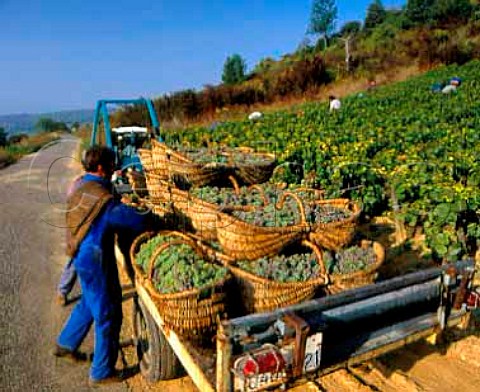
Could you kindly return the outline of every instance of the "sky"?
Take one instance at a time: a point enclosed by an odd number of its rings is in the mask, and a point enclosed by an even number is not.
[[[163,94],[189,88],[201,89],[205,85],[220,84],[223,65],[227,56],[238,53],[246,60],[248,71],[261,59],[268,56],[275,58],[295,50],[305,38],[311,9],[311,0],[190,0],[0,0],[0,114],[27,113],[42,113],[62,110],[94,108],[96,100],[110,98],[158,97]],[[337,27],[347,21],[364,19],[366,9],[373,0],[337,0],[338,14]],[[406,1],[396,0],[382,0],[385,6],[402,6]]]

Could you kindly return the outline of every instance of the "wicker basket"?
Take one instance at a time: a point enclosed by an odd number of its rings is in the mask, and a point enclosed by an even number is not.
[[[329,279],[330,283],[327,288],[330,293],[333,294],[342,291],[374,283],[374,282],[378,275],[378,271],[385,259],[385,249],[380,243],[366,240],[362,240],[359,246],[366,247],[372,246],[376,255],[376,261],[365,269],[348,274],[333,274],[329,275]]]
[[[249,191],[254,191],[258,192],[261,198],[263,203],[263,207],[268,206],[266,205],[270,204],[270,201],[265,193],[265,192],[264,188],[261,185],[255,184],[251,185],[248,188]]]
[[[352,241],[361,211],[358,205],[348,199],[328,199],[324,200],[318,200],[314,202],[315,204],[328,205],[338,208],[348,210],[351,215],[345,219],[328,223],[319,223],[312,225],[312,229],[309,235],[308,239],[320,247],[335,251],[347,245]]]
[[[152,283],[155,261],[159,255],[173,245],[187,244],[203,257],[211,259],[193,239],[180,232],[171,232],[172,241],[160,246],[152,256],[147,277],[143,283],[164,320],[165,326],[171,328],[181,335],[193,341],[200,343],[209,343],[216,331],[218,319],[224,318],[226,311],[226,293],[231,276],[230,274],[220,281],[211,284],[198,289],[194,289],[172,294],[159,294]]]
[[[149,201],[150,205],[149,206],[153,214],[160,218],[164,219],[165,217],[173,212],[172,206],[168,203],[161,201],[158,200],[152,197]]]
[[[233,158],[235,153],[243,153],[263,159],[259,162],[240,162],[240,163],[233,161],[229,163],[234,167],[234,174],[243,182],[248,185],[259,184],[266,182],[271,178],[276,165],[276,159],[274,154],[264,153],[256,153],[250,148],[242,147],[235,149],[233,153],[226,153],[224,154]]]
[[[229,206],[225,207],[215,204],[207,202],[197,197],[193,197],[189,192],[178,189],[169,185],[159,180],[158,177],[156,182],[152,179],[156,176],[148,175],[150,187],[151,193],[158,201],[172,204],[174,213],[187,220],[192,229],[205,241],[217,240],[217,234],[218,218],[219,214],[222,216],[235,210],[247,210],[249,207],[237,207]],[[229,178],[232,182],[235,192],[239,192],[238,184],[234,178]]]
[[[222,261],[228,266],[235,278],[240,288],[243,305],[247,313],[251,313],[271,311],[281,307],[295,304],[313,298],[318,288],[324,286],[328,283],[323,262],[322,255],[318,247],[308,241],[304,240],[301,244],[311,249],[315,254],[322,272],[322,276],[316,279],[304,282],[289,282],[283,283],[266,279],[232,265],[229,258],[223,257]]]
[[[183,189],[188,189],[191,187],[199,187],[214,184],[222,184],[226,182],[228,177],[232,174],[232,170],[226,165],[213,162],[207,164],[194,162],[180,153],[169,148],[163,143],[156,141],[152,141],[152,158],[155,170],[160,171],[160,175],[166,174],[167,178],[175,183],[175,185]]]
[[[160,175],[155,174],[147,172],[145,176],[147,189],[149,194],[151,198],[161,202],[165,202],[169,201],[168,198],[168,189],[169,185],[167,181]]]
[[[274,185],[275,186],[278,197],[284,192],[290,192],[296,194],[302,201],[304,205],[314,203],[320,200],[324,200],[324,191],[316,189],[304,187],[301,187],[289,189],[287,184],[283,184],[279,183]],[[265,206],[272,202],[266,195],[263,185],[251,185],[249,189],[253,189],[258,191],[264,201]],[[310,195],[306,201],[304,195],[308,194]]]
[[[292,189],[291,192],[296,193],[300,197],[302,198],[303,193],[312,195],[310,197],[314,199],[314,203],[321,200],[324,200],[325,195],[325,191],[323,190],[305,187],[297,187],[299,188]]]
[[[145,149],[141,148],[137,150],[142,166],[145,170],[149,172],[153,172],[154,166],[152,156],[152,151],[148,149]]]
[[[137,264],[136,260],[136,256],[139,251],[141,246],[157,235],[161,235],[160,233],[150,232],[145,232],[138,236],[133,242],[130,248],[130,259],[132,262],[133,269],[135,273],[135,276],[138,281],[142,282],[146,279],[146,274],[142,268]],[[162,235],[168,235],[169,232],[167,232]]]
[[[291,197],[296,200],[300,211],[301,221],[299,224],[283,227],[262,227],[253,225],[245,222],[236,217],[225,214],[218,214],[217,234],[218,240],[224,252],[229,256],[237,260],[254,260],[262,257],[275,255],[281,252],[283,248],[292,243],[301,240],[308,232],[310,228],[306,221],[305,213],[303,205],[297,195],[289,192],[284,192],[276,205],[277,210],[282,208],[286,197]]]

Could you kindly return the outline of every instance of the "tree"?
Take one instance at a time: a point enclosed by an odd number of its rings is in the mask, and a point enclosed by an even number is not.
[[[2,127],[0,127],[0,147],[2,147],[6,146],[7,142],[7,134],[4,128]]]
[[[362,27],[362,25],[360,21],[350,21],[345,23],[342,27],[339,32],[340,36],[345,36],[354,35],[360,32]]]
[[[268,72],[273,66],[275,64],[275,60],[273,58],[269,57],[265,57],[260,60],[255,66],[253,72],[256,74],[260,74]]]
[[[50,132],[54,130],[55,130],[55,121],[50,118],[42,117],[36,122],[35,128],[41,131],[46,132]]]
[[[224,84],[231,85],[236,84],[241,82],[245,80],[246,64],[244,59],[238,54],[234,54],[234,55],[227,57],[223,69],[222,80]]]
[[[433,10],[436,0],[408,0],[405,11],[405,15],[409,21],[415,24],[424,24],[431,23],[433,19]]]
[[[50,118],[42,117],[36,122],[35,128],[43,132],[51,132],[59,130],[68,130],[68,129],[67,125],[63,122],[56,122]]]
[[[381,24],[385,21],[386,17],[386,12],[381,0],[374,0],[368,7],[365,21],[364,26],[366,30],[372,29]]]
[[[323,38],[325,45],[326,48],[328,44],[328,39],[330,35],[335,29],[335,22],[337,18],[338,9],[336,5],[335,0],[313,0],[309,26],[308,33],[313,34],[319,35]]]
[[[72,132],[76,132],[80,129],[80,125],[82,125],[77,121],[75,121],[71,126],[71,128],[70,126]]]
[[[436,0],[433,11],[433,15],[435,19],[440,22],[443,22],[451,20],[465,20],[469,18],[471,14],[472,10],[472,6],[469,0]]]

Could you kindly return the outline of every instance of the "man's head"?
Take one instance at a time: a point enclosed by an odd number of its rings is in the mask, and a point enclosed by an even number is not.
[[[91,146],[85,153],[82,163],[84,167],[85,171],[95,174],[99,175],[105,178],[110,179],[114,171],[115,165],[115,153],[110,148],[103,146]]]
[[[330,95],[329,98],[330,101],[332,101],[336,99],[336,97],[332,95]]]

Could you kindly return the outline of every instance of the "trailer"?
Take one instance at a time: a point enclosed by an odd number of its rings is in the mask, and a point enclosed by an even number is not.
[[[134,340],[137,351],[141,373],[150,382],[172,379],[187,373],[201,392],[216,392],[258,391],[274,389],[283,390],[300,385],[336,370],[364,362],[423,338],[441,334],[444,330],[457,326],[464,327],[468,325],[471,309],[480,306],[480,290],[473,286],[475,267],[474,260],[466,260],[397,277],[370,285],[314,299],[266,313],[259,313],[221,321],[212,348],[200,347],[166,326],[150,295],[138,277],[130,275],[134,282],[133,305]],[[119,266],[131,273],[122,257]]]

